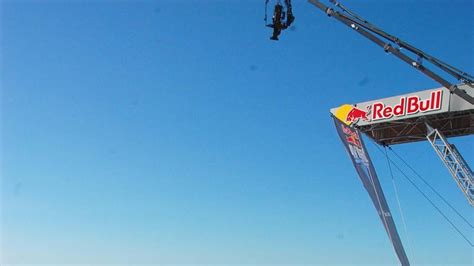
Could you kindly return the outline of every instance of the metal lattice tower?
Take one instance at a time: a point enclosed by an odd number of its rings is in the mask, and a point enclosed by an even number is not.
[[[454,145],[449,144],[446,138],[436,129],[434,129],[427,124],[428,132],[426,137],[440,158],[448,169],[450,173],[465,196],[473,208],[474,206],[474,184],[473,173],[469,166]]]

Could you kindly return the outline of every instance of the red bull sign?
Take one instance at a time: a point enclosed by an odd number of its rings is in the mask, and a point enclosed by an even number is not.
[[[341,121],[347,125],[367,125],[375,123],[386,122],[426,115],[449,111],[449,100],[450,94],[448,90],[440,87],[439,89],[423,91],[406,95],[397,96],[378,100],[361,103],[354,105],[345,104],[337,108],[332,108],[331,113]]]

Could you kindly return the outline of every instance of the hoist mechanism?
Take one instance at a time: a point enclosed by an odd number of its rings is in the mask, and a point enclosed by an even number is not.
[[[291,0],[284,0],[285,4],[285,7],[282,5],[280,0],[276,1],[272,18],[272,23],[268,25],[267,16],[267,7],[270,1],[271,0],[265,0],[265,25],[273,29],[273,33],[270,39],[273,40],[279,40],[279,36],[282,30],[289,28],[295,19],[292,11],[292,7]]]

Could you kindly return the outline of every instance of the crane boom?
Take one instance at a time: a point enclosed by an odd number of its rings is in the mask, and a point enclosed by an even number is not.
[[[460,89],[456,84],[451,83],[422,64],[422,59],[425,59],[446,73],[454,77],[461,82],[466,84],[472,89],[474,86],[473,76],[450,65],[434,57],[411,45],[394,36],[387,33],[370,23],[334,0],[330,0],[342,11],[337,11],[329,7],[317,0],[307,0],[312,4],[329,16],[334,18],[373,42],[383,48],[385,52],[393,54],[398,58],[407,63],[448,89],[453,93],[457,95],[471,104],[474,104],[474,98],[464,90]],[[417,56],[417,59],[414,59],[402,52],[400,48],[404,48]],[[383,39],[387,40],[386,43]],[[393,42],[396,46],[392,45]]]

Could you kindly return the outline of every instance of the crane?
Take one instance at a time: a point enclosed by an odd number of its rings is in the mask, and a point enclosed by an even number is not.
[[[330,0],[335,6],[335,8],[330,8],[318,0],[307,0],[312,4],[329,16],[334,18],[381,47],[385,52],[393,55],[417,69],[422,73],[434,80],[446,88],[453,94],[468,102],[472,108],[474,104],[474,80],[473,76],[457,68],[434,57],[395,36],[388,33],[377,27],[349,9],[336,0]],[[443,133],[434,128],[425,121],[428,133],[426,137],[457,183],[465,195],[472,207],[474,207],[474,179],[472,171],[461,155],[447,140]],[[448,81],[424,65],[423,60],[428,61],[440,71],[445,73],[453,77],[461,83],[457,85]],[[412,57],[403,52],[403,49],[410,53]],[[416,59],[412,58],[416,55]],[[469,93],[465,90],[470,90]]]
[[[460,86],[445,79],[422,63],[427,60],[439,71],[443,72],[448,75],[455,78],[459,83],[467,85],[468,89],[474,89],[474,76],[471,75],[423,51],[393,35],[386,32],[347,8],[339,2],[335,0],[329,0],[335,7],[329,7],[318,0],[309,0],[307,1],[330,17],[334,18],[379,46],[387,53],[392,54],[421,72],[422,73],[448,89],[452,93],[457,95],[471,104],[474,104],[474,97],[467,93],[465,89],[461,89]],[[291,12],[291,23],[295,18]],[[272,39],[277,40],[275,32]],[[403,48],[407,53],[402,52]]]
[[[361,137],[362,132],[367,135],[378,143],[386,146],[399,143],[417,141],[426,132],[426,138],[450,172],[457,184],[472,206],[474,206],[474,174],[469,166],[455,146],[447,142],[448,137],[474,134],[473,122],[474,112],[474,77],[466,72],[447,63],[386,32],[368,21],[335,0],[329,0],[335,7],[330,7],[318,0],[307,0],[314,6],[328,16],[335,19],[382,48],[386,53],[391,54],[413,67],[442,86],[437,92],[441,98],[441,90],[446,90],[446,100],[444,113],[437,115],[404,118],[398,121],[372,122],[367,118],[372,103],[380,100],[351,105],[346,104],[331,110],[337,131],[373,203],[389,237],[393,247],[402,266],[410,266],[409,260],[399,236],[388,205],[369,156]],[[279,0],[275,7],[273,18],[273,24],[268,24],[273,30],[272,40],[277,40],[282,30],[288,28],[283,20],[285,12]],[[437,209],[443,216],[472,247],[473,245],[441,211]],[[287,11],[291,16],[291,22],[295,20],[291,7],[291,0],[286,0]],[[451,127],[440,126],[439,121],[450,121]],[[442,75],[458,81],[456,83],[448,81]],[[399,96],[383,99],[388,103]],[[346,119],[340,120],[339,114]],[[461,124],[451,123],[455,120]],[[424,102],[435,102],[431,99]],[[386,154],[390,166],[391,161]],[[423,63],[429,61],[429,66]],[[416,101],[421,100],[416,95]],[[351,122],[363,121],[357,124]],[[390,105],[387,110],[392,110]],[[455,113],[458,117],[453,117]]]

